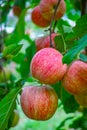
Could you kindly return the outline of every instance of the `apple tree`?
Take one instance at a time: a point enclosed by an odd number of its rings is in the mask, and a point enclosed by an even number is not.
[[[8,130],[18,124],[20,117],[20,115],[17,110],[18,104],[22,108],[22,112],[30,119],[39,121],[43,121],[51,119],[58,109],[60,109],[61,105],[63,106],[62,108],[66,114],[66,118],[62,119],[61,123],[56,127],[56,130],[66,130],[65,125],[67,121],[70,121],[66,129],[74,129],[87,130],[87,0],[39,0],[1,0],[0,3],[0,130]],[[74,116],[68,116],[69,113],[74,113]]]

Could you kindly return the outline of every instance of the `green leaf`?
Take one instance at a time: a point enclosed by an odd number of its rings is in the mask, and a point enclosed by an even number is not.
[[[87,62],[87,56],[83,54],[79,54],[81,55],[79,57],[82,61]]]
[[[62,86],[62,96],[61,100],[64,106],[64,109],[66,113],[70,113],[71,111],[71,113],[76,111],[79,106],[75,100],[73,95],[69,94]]]
[[[86,35],[84,36],[73,44],[73,47],[67,52],[63,58],[63,63],[67,63],[68,64],[72,62],[73,60],[77,58],[77,56],[82,49],[85,49],[83,48],[87,46],[87,35]]]
[[[2,99],[0,103],[0,130],[5,130],[5,128],[6,128],[8,124],[8,120],[10,116],[11,112],[12,111],[13,111],[15,105],[15,101],[17,96],[20,91],[20,89],[19,88],[11,90],[11,92],[6,95],[5,98]]]
[[[77,39],[81,37],[86,34],[87,34],[87,14],[83,16],[77,20],[76,25],[73,29],[73,32],[67,35],[65,39],[65,41],[66,41],[70,40],[68,41],[72,40]]]
[[[33,41],[29,47],[28,46],[25,52],[25,54],[21,54],[23,53],[17,55],[16,58],[15,56],[13,60],[17,63],[19,64],[19,57],[20,59],[20,65],[18,69],[17,67],[17,69],[21,75],[21,77],[25,79],[26,78],[28,78],[29,74],[30,63],[32,58],[36,52],[36,47],[34,43]]]
[[[55,43],[56,43],[56,47],[58,51],[63,52],[66,50],[66,45],[64,39],[62,35],[58,35],[60,36],[56,36],[54,39]]]
[[[6,47],[5,48],[3,51],[3,56],[11,55],[15,55],[19,52],[23,45],[21,45],[11,44],[13,45],[9,45]]]

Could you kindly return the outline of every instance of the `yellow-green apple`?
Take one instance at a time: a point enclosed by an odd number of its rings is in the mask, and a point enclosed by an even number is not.
[[[79,60],[77,60],[72,63],[71,64],[68,69],[66,73],[63,78],[62,83],[65,89],[72,94],[76,95],[80,94],[85,95],[87,95],[87,63],[84,62]]]
[[[49,36],[44,36],[37,39],[36,40],[35,42],[36,46],[36,50],[38,51],[44,48],[50,47],[50,36],[48,35]],[[51,34],[52,40],[52,45],[55,49],[55,44],[54,40],[55,36],[59,35],[57,33],[53,33]]]
[[[11,71],[8,69],[4,67],[3,69],[0,69],[0,82],[5,82],[5,80],[9,80],[11,76]]]
[[[67,69],[67,65],[62,63],[62,59],[63,57],[61,53],[55,49],[54,49],[50,47],[42,49],[36,53],[32,59],[30,67],[30,70],[33,77],[37,79],[42,83],[47,84],[54,84],[63,78],[64,75]]]
[[[35,24],[40,27],[46,27],[50,25],[50,21],[47,20],[42,16],[39,5],[37,6],[33,9],[33,10],[31,14],[31,18],[34,23]]]
[[[41,0],[40,5],[40,9],[42,14],[45,19],[50,20],[51,20],[55,10],[55,8],[58,2],[58,0]],[[64,0],[61,0],[57,9],[55,17],[56,20],[62,17],[64,14],[66,10],[66,6]]]
[[[30,119],[39,120],[47,120],[51,118],[54,114],[55,113],[58,106],[58,97],[55,91],[52,87],[48,86],[44,85],[46,86],[28,86],[23,89],[25,90],[23,90],[20,98],[21,104],[22,109],[26,116],[30,118]]]
[[[75,99],[76,99],[77,103],[84,107],[87,107],[87,95],[74,95]]]
[[[17,110],[15,109],[11,115],[9,122],[9,126],[11,127],[15,127],[18,123],[20,118]]]

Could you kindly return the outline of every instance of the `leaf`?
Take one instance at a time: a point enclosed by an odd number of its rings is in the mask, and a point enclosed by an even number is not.
[[[19,52],[23,45],[21,45],[11,44],[13,45],[9,45],[6,47],[5,48],[3,51],[3,56],[11,55],[15,55]]]
[[[0,105],[0,130],[5,130],[5,128],[6,128],[8,124],[8,120],[10,116],[11,112],[12,111],[13,111],[15,103],[16,98],[18,94],[20,91],[20,89],[18,88],[16,89],[12,89],[10,93],[9,93],[1,100]]]
[[[67,35],[65,39],[65,41],[71,40],[74,39],[72,40],[77,39],[81,37],[86,34],[87,34],[87,14],[83,16],[77,20],[76,25],[73,29],[73,32]]]
[[[34,43],[33,41],[29,47],[27,47],[26,52],[24,55],[22,53],[17,55],[16,58],[15,56],[13,60],[17,63],[19,63],[19,57],[20,59],[20,65],[18,69],[17,67],[17,69],[21,75],[21,77],[25,79],[26,78],[28,78],[29,74],[30,63],[33,56],[36,52],[36,47]]]
[[[83,49],[85,49],[83,48],[87,46],[87,35],[84,36],[73,44],[73,47],[67,52],[63,58],[63,63],[67,63],[68,64],[72,62],[77,56],[79,52]]]
[[[87,56],[83,54],[79,54],[81,55],[79,57],[82,61],[87,62]]]
[[[73,95],[69,94],[62,86],[62,96],[61,100],[64,106],[64,109],[66,113],[70,113],[71,111],[71,113],[76,111],[79,106],[75,100]]]
[[[58,51],[63,52],[66,50],[66,47],[63,36],[61,35],[59,35],[55,37],[54,40],[56,44],[56,47]]]

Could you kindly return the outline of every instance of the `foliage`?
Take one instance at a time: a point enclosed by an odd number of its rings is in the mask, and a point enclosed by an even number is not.
[[[31,11],[35,6],[39,4],[40,0],[29,0],[31,1],[25,0],[10,0],[8,1],[1,1],[0,4],[0,58],[0,72],[4,68],[8,68],[11,72],[9,79],[6,76],[6,71],[4,72],[3,70],[3,75],[4,81],[0,82],[0,130],[6,130],[10,129],[9,126],[8,121],[9,123],[10,116],[14,109],[17,109],[18,103],[18,101],[20,105],[19,96],[24,86],[24,84],[35,85],[39,83],[36,79],[32,78],[30,72],[30,66],[31,60],[35,53],[36,53],[36,49],[35,40],[37,37],[49,34],[49,27],[45,30],[40,28],[33,23],[30,17]],[[73,2],[70,0],[65,0],[67,9],[65,14],[62,18],[57,21],[55,28],[55,32],[61,34],[55,37],[55,42],[58,50],[64,55],[63,59],[63,63],[71,64],[73,60],[79,59],[85,62],[87,62],[87,55],[81,53],[87,46],[87,14],[84,14],[82,17],[81,14],[80,2],[75,0]],[[67,123],[67,130],[72,128],[74,129],[81,128],[81,130],[86,130],[87,126],[83,123],[87,121],[87,116],[86,118],[87,111],[83,109],[80,113],[79,111],[79,106],[75,100],[73,95],[69,94],[63,87],[60,82],[59,82],[51,86],[55,89],[55,90],[58,95],[60,102],[58,108],[62,110],[61,111],[65,112],[66,116],[64,116],[64,119],[60,120],[58,124],[55,128],[57,130],[66,130],[66,125],[65,125],[68,120],[71,124]],[[12,11],[12,10],[15,5],[20,7],[22,10],[20,17],[15,16]],[[52,26],[52,28],[55,24],[53,21]],[[75,118],[75,113],[78,113],[76,117]],[[79,127],[79,123],[80,121],[80,125]]]

